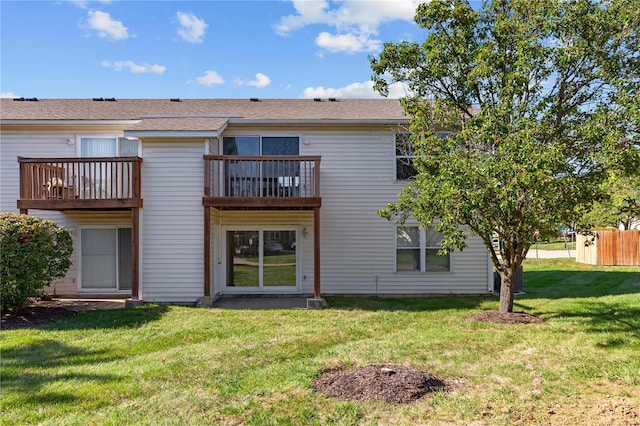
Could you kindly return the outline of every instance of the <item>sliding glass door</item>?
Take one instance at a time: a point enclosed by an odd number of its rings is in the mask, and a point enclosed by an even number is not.
[[[270,160],[266,158],[262,161],[240,159],[231,161],[226,171],[225,181],[230,183],[227,190],[229,196],[253,197],[268,196],[290,196],[298,189],[300,172],[298,163],[290,160]],[[277,137],[237,136],[237,137],[223,137],[223,154],[230,156],[262,156],[266,157],[283,156],[299,156],[299,137]]]
[[[226,289],[235,293],[250,292],[248,293],[262,292],[295,291],[298,287],[297,248],[296,239],[297,231],[292,229],[237,229],[225,231],[226,243]]]
[[[131,290],[131,265],[132,260],[131,251],[131,228],[83,228],[81,232],[81,257],[80,261],[81,275],[81,290],[95,290],[124,291]]]

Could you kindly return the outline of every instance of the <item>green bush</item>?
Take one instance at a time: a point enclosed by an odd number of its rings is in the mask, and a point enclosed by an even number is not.
[[[72,251],[72,240],[68,231],[49,220],[45,220],[38,217],[11,213],[0,213],[0,311],[5,312],[14,312],[27,306],[29,298],[44,295],[44,287],[55,279],[63,277],[71,264],[70,259]]]

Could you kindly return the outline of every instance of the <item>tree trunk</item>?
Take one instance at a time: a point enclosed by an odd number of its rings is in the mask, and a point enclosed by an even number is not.
[[[500,298],[499,313],[508,313],[513,312],[514,292],[514,281],[516,274],[517,268],[512,266],[509,268],[505,268],[504,271],[499,273],[501,278],[500,294]]]

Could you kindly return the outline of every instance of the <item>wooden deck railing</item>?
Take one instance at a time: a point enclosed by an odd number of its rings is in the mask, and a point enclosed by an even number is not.
[[[138,157],[62,158],[28,158],[18,157],[20,168],[20,198],[18,202],[18,208],[99,208],[122,207],[140,207],[141,191],[140,167],[142,159]]]
[[[320,197],[319,173],[320,157],[312,156],[245,156],[205,155],[205,198],[211,198],[226,205],[240,205],[249,203],[253,205],[285,203],[293,206],[297,201],[301,204],[318,201]]]

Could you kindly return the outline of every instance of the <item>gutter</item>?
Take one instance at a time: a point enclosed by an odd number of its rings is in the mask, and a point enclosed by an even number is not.
[[[334,125],[390,125],[405,124],[409,123],[409,118],[399,119],[336,119],[332,118],[320,119],[298,119],[294,120],[288,119],[243,119],[229,118],[229,124],[258,125],[316,125],[318,124],[325,125],[329,124]]]
[[[137,119],[135,120],[20,120],[11,119],[7,120],[0,120],[0,126],[112,126],[127,127],[138,123],[142,120]]]

